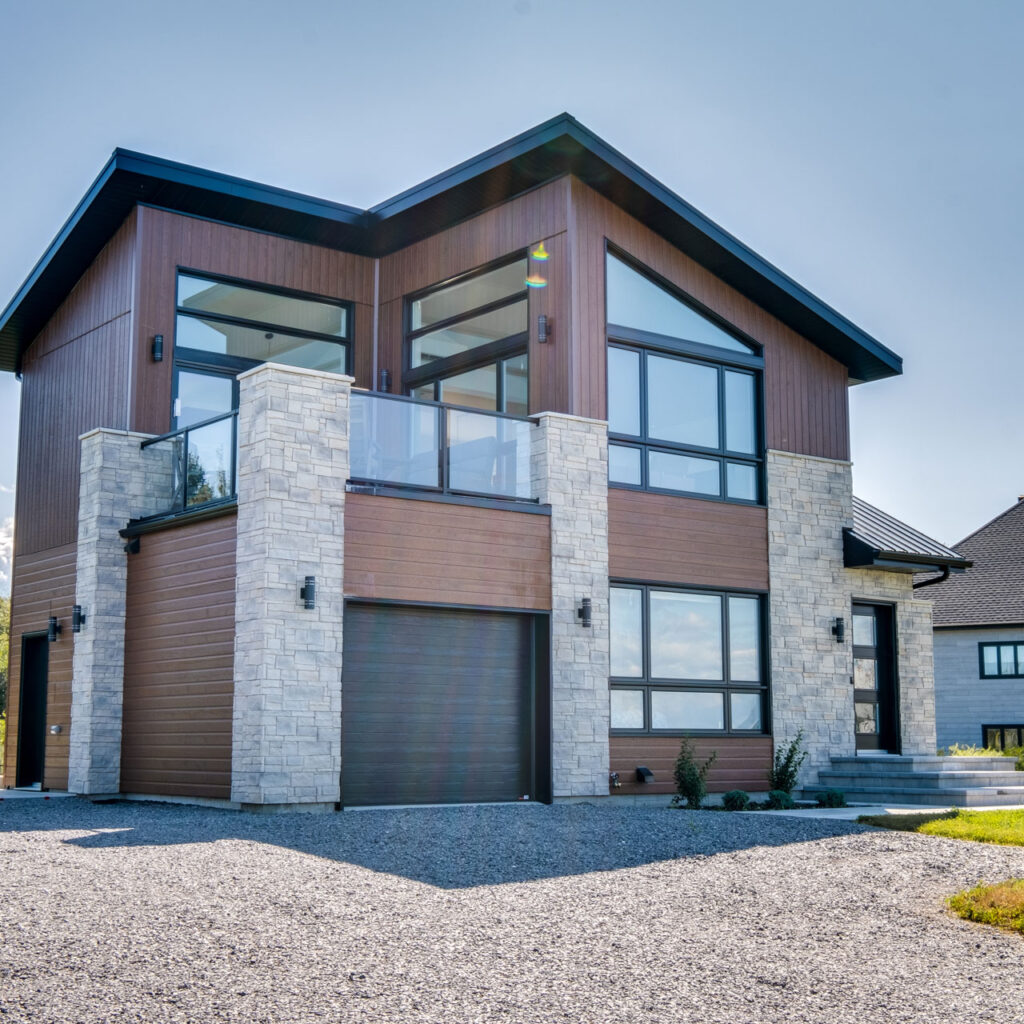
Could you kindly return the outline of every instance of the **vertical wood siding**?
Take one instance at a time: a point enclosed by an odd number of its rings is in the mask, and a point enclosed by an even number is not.
[[[235,516],[229,516],[142,536],[140,552],[129,557],[128,567],[121,789],[124,793],[230,798],[235,588]]]

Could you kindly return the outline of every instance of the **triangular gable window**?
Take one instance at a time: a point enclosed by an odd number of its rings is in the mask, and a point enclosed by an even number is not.
[[[738,352],[759,354],[755,348],[740,341],[672,294],[609,252],[607,260],[607,323]]]

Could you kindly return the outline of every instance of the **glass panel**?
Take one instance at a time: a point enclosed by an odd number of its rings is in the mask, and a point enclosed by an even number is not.
[[[985,675],[993,676],[998,675],[998,647],[991,645],[987,645],[982,647],[983,657],[983,670]]]
[[[607,323],[675,337],[740,352],[751,353],[752,349],[735,338],[679,299],[613,255],[608,254],[606,269],[607,295]]]
[[[719,448],[718,371],[714,368],[680,360],[650,355],[648,359],[647,389],[648,393],[648,437],[711,448]]]
[[[233,396],[234,386],[233,378],[226,375],[213,375],[179,370],[177,374],[177,400],[175,410],[175,427],[183,427],[232,411],[234,402]]]
[[[758,496],[756,468],[747,464],[727,463],[726,469],[727,481],[727,495],[732,499],[756,501]]]
[[[513,415],[528,416],[528,358],[526,353],[504,361],[503,365],[504,381],[504,412]]]
[[[644,690],[634,690],[612,689],[610,693],[610,728],[615,729],[634,729],[638,730],[644,728]]]
[[[860,734],[873,734],[878,732],[878,705],[874,703],[868,703],[856,702],[855,707],[856,732]]]
[[[985,742],[986,748],[1002,750],[1002,731],[998,728],[989,728],[985,730],[986,739]]]
[[[640,353],[613,347],[608,347],[608,416],[610,432],[637,436],[641,436],[640,409]]]
[[[1000,675],[1013,675],[1015,671],[1014,656],[1015,647],[1012,645],[1003,645],[999,647],[1000,655]]]
[[[757,693],[731,693],[730,698],[731,728],[735,730],[755,730],[760,731],[762,727],[762,719],[761,708],[762,704],[761,695]]]
[[[730,675],[731,681],[759,682],[761,678],[759,611],[759,602],[758,598],[730,596],[728,600],[729,606]]]
[[[188,433],[188,446],[186,456],[186,505],[191,506],[230,497],[234,494],[233,470],[234,456],[232,445],[232,418],[228,418]]]
[[[651,689],[651,702],[652,729],[695,730],[724,730],[724,695],[719,692],[695,692],[667,691]]]
[[[412,389],[411,396],[419,400],[430,401],[435,401],[435,383],[428,383]]]
[[[719,595],[677,593],[651,590],[650,595],[650,641],[652,678],[719,680],[723,679],[722,650],[722,603]]]
[[[305,338],[285,333],[179,315],[177,319],[176,346],[243,358],[260,362],[269,362],[339,373],[345,370],[347,345],[339,343]]]
[[[1024,674],[1024,645],[1017,645],[1016,649],[1017,657],[1016,666],[1017,664],[1017,674]]]
[[[411,330],[417,330],[470,311],[523,291],[528,266],[525,258],[494,270],[437,290],[411,303]]]
[[[471,370],[445,379],[440,382],[440,400],[452,404],[488,410],[497,410],[497,363]]]
[[[415,368],[437,360],[448,358],[523,332],[527,331],[527,304],[524,300],[413,339],[411,346],[411,366]]]
[[[350,456],[350,474],[352,478],[436,488],[440,486],[439,467],[439,408],[383,398],[353,391],[351,397]]]
[[[341,306],[311,299],[284,296],[254,288],[212,281],[179,273],[178,282],[178,306],[184,309],[250,320],[339,337],[347,336],[347,310]]]
[[[854,683],[856,689],[877,690],[877,666],[876,659],[854,658]]]
[[[753,454],[755,450],[755,428],[754,377],[748,374],[726,370],[724,374],[725,380],[725,419],[726,439],[725,446],[727,450]]]
[[[649,487],[712,495],[720,495],[720,465],[718,461],[690,456],[654,451],[649,451]]]
[[[1021,731],[1014,727],[1006,727],[1004,730],[1004,739],[1005,747],[1010,748],[1015,748],[1021,745]]]
[[[643,676],[642,639],[642,608],[643,592],[637,589],[612,587],[610,593],[610,670],[612,677],[627,677],[638,678]]]
[[[641,486],[641,449],[634,448],[611,444],[609,448],[609,481]]]
[[[875,647],[875,619],[873,613],[865,613],[853,612],[853,645]]]
[[[526,499],[531,496],[530,450],[530,426],[529,422],[448,409],[448,447],[449,486],[455,490]]]

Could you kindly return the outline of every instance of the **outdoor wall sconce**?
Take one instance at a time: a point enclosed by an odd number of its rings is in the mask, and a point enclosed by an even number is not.
[[[845,636],[845,623],[843,617],[836,617],[831,628],[831,633],[835,638],[837,643],[843,643]]]
[[[636,778],[638,783],[643,783],[645,784],[654,782],[654,774],[647,766],[636,766]]]
[[[81,632],[81,627],[86,623],[86,615],[83,611],[81,605],[75,604],[72,609],[72,632],[76,634]]]
[[[391,389],[391,378],[390,371],[385,368],[380,368],[378,375],[378,390],[383,393],[390,393]]]
[[[543,241],[538,244],[538,246],[530,254],[533,259],[542,262],[549,260],[549,255],[546,250]]]
[[[315,576],[305,576],[304,585],[300,587],[299,594],[306,610],[313,610],[316,606],[316,583]]]
[[[581,600],[581,604],[577,612],[578,617],[581,621],[581,625],[585,628],[591,627],[592,623],[592,602],[591,598],[586,597]]]
[[[547,343],[551,337],[552,325],[551,321],[547,315],[543,314],[538,316],[538,343]]]
[[[609,784],[611,788],[621,788],[621,784],[620,777],[618,772],[612,771],[609,775]]]
[[[153,362],[163,362],[164,338],[162,334],[158,334],[153,337],[151,353]]]
[[[62,631],[61,625],[56,617],[50,616],[48,620],[47,637],[48,642],[53,643],[57,641],[58,636]]]
[[[62,731],[62,726],[59,724],[54,724],[49,727],[49,731],[51,735],[60,735]]]

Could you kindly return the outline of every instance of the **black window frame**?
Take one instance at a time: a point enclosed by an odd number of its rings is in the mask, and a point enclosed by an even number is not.
[[[642,591],[641,616],[642,672],[640,677],[609,676],[609,703],[612,690],[643,690],[644,724],[642,729],[613,728],[609,717],[610,736],[667,736],[750,737],[771,735],[771,693],[768,650],[768,592],[758,590],[717,588],[620,579],[611,579],[610,589],[629,589]],[[653,678],[651,671],[650,596],[652,592],[714,596],[721,597],[721,625],[723,680],[672,680]],[[713,692],[723,694],[723,729],[652,729],[651,694],[655,692]],[[731,681],[729,643],[729,597],[755,598],[758,602],[758,633],[761,682]],[[757,730],[731,729],[731,697],[732,693],[757,694],[761,700],[761,728]]]
[[[524,279],[522,290],[415,330],[412,329],[412,307],[416,301],[442,290],[522,261],[528,273],[528,251],[524,249],[422,289],[405,296],[403,315],[403,364],[402,387],[404,396],[413,396],[414,390],[433,385],[433,398],[420,400],[440,402],[440,386],[446,379],[494,364],[496,368],[496,408],[492,411],[505,414],[505,362],[521,355],[527,355],[527,371],[529,375],[529,288]],[[477,317],[525,301],[526,305],[526,327],[523,331],[458,354],[417,367],[411,367],[412,344],[416,339]],[[529,409],[529,380],[527,386],[527,405]]]
[[[1024,740],[1024,723],[1015,725],[1011,724],[987,725],[982,725],[981,730],[981,746],[988,749],[988,731],[999,730],[1001,742],[997,748],[1004,751],[1007,749],[1006,738],[1006,730],[1010,729],[1017,730],[1019,739]],[[1014,749],[1021,744],[1010,745],[1010,749]]]
[[[1024,658],[1020,653],[1024,645],[1024,637],[1018,639],[999,641],[986,641],[978,643],[979,674],[981,679],[990,680],[1024,679]],[[1010,673],[997,672],[993,674],[985,672],[985,648],[996,648],[997,665],[1002,668],[1002,653],[1000,648],[1011,646],[1014,650],[1014,672]]]

